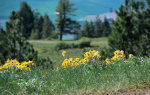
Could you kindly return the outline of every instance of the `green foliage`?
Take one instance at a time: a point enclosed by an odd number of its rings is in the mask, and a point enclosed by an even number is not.
[[[150,53],[150,42],[149,44],[150,38],[150,32],[148,32],[150,28],[150,26],[149,22],[150,18],[149,13],[150,7],[147,2],[142,1],[138,1],[134,0],[130,1],[126,0],[126,3],[120,7],[119,11],[116,11],[118,18],[113,22],[113,26],[112,33],[109,39],[109,45],[114,48],[117,49],[124,50],[126,54],[128,54],[130,53],[134,55],[141,56],[149,55]]]
[[[104,19],[104,23],[103,21],[102,26],[103,31],[102,36],[109,36],[111,33],[111,28],[109,23],[106,17]]]
[[[95,30],[94,37],[101,37],[102,35],[102,31],[103,33],[102,29],[103,31],[102,26],[102,22],[99,18],[99,16],[97,16],[96,19],[97,20],[93,23],[95,24],[94,27]]]
[[[38,65],[38,68],[43,70],[46,69],[53,69],[53,65],[54,65],[51,59],[49,58],[40,58],[36,60],[35,59],[36,65],[37,67]]]
[[[3,35],[7,35],[7,33],[3,30],[1,30],[0,35],[0,58],[2,61],[3,62],[6,58],[7,60],[7,56],[8,56],[10,51],[8,45],[9,43],[7,37]]]
[[[91,21],[89,25],[89,30],[88,37],[94,37],[95,31],[93,22]]]
[[[83,28],[82,35],[84,37],[88,37],[88,33],[91,31],[88,30],[90,30],[88,21],[86,20]]]
[[[32,32],[30,38],[31,39],[41,39],[42,37],[42,32],[41,34],[43,27],[43,23],[44,21],[43,16],[39,16],[39,14],[40,13],[36,12],[34,14],[34,26],[32,30]]]
[[[103,55],[102,58],[102,60],[105,60],[107,58],[111,58],[114,54],[112,53],[116,50],[110,47],[104,47],[100,49],[100,54]]]
[[[2,30],[2,32],[0,34],[1,38],[2,37],[0,41],[0,58],[2,61],[3,62],[9,58],[12,59],[16,59],[20,61],[31,60],[36,60],[37,58],[37,53],[33,48],[33,46],[28,43],[22,35],[22,33],[20,31],[19,25],[21,20],[17,18],[19,17],[18,16],[17,13],[13,11],[10,17],[10,21],[8,23],[7,21],[6,27],[6,31]]]

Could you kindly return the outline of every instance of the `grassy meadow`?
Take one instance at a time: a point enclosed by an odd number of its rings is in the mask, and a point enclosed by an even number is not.
[[[29,40],[29,41],[34,47],[34,49],[38,51],[38,56],[41,57],[49,57],[52,61],[53,59],[53,61],[56,66],[60,66],[64,59],[63,55],[62,57],[62,51],[64,50],[55,50],[56,43],[57,44],[61,42],[62,41],[56,40],[49,41],[45,40]],[[104,47],[108,47],[108,38],[106,37],[102,37],[104,38],[88,38],[91,42],[91,46],[94,48],[99,49],[99,50]],[[67,58],[71,57],[75,58],[77,57],[81,57],[83,52],[84,52],[84,48],[80,49],[81,48],[74,48],[72,49],[65,49],[66,53],[67,52],[66,56]],[[64,41],[62,42],[69,44],[76,43],[79,41]]]
[[[49,57],[52,61],[54,65],[54,68],[42,69],[37,66],[38,63],[33,63],[36,65],[29,67],[31,68],[30,72],[22,69],[18,70],[13,68],[6,69],[1,71],[0,76],[0,95],[19,95],[23,94],[24,95],[110,95],[115,94],[120,95],[125,94],[123,95],[134,93],[132,94],[137,94],[141,95],[149,93],[150,81],[150,59],[147,57],[142,57],[138,58],[138,57],[132,55],[128,56],[129,55],[124,55],[123,51],[118,51],[120,50],[114,52],[114,56],[109,56],[109,58],[114,58],[115,56],[119,56],[118,59],[110,60],[111,59],[102,60],[103,56],[100,51],[104,47],[109,47],[108,45],[107,38],[96,38],[90,39],[92,47],[80,48],[64,49],[60,50],[56,50],[55,47],[60,42],[56,40],[52,41],[40,40],[31,40],[29,41],[39,53],[38,57]],[[82,58],[87,56],[88,60],[87,63],[85,62],[76,65],[65,64],[68,67],[61,67],[63,61],[67,58],[73,58],[73,60],[76,60],[76,58]],[[68,44],[76,43],[79,41],[64,41]],[[66,52],[65,56],[61,56],[63,51],[67,51]],[[91,50],[95,49],[95,53],[94,51],[93,55]],[[90,55],[86,55],[87,53],[91,53],[91,58]],[[74,64],[74,61],[70,61],[72,64]],[[100,55],[98,59],[97,55]]]

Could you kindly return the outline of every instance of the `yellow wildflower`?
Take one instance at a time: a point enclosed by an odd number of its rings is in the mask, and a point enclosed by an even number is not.
[[[25,68],[26,71],[30,71],[30,68],[28,67]]]
[[[0,71],[3,69],[9,69],[7,68],[12,69],[16,68],[19,69],[24,70],[24,69],[28,71],[31,69],[28,67],[30,63],[31,64],[34,65],[33,61],[27,61],[29,62],[25,61],[24,61],[20,63],[18,63],[20,62],[15,59],[11,60],[13,59],[8,59],[4,65],[0,66]]]
[[[32,61],[27,62],[33,66],[34,64],[34,62]]]
[[[62,56],[65,56],[66,55],[66,51],[63,51],[62,54]]]
[[[17,65],[17,69],[20,69],[21,65]]]
[[[111,62],[109,58],[106,58],[105,62],[106,60],[106,64],[110,64]]]
[[[3,68],[3,66],[0,66],[0,72]]]
[[[124,63],[127,64],[127,61],[125,59]]]
[[[7,65],[3,65],[3,68],[6,69],[9,67]]]
[[[132,58],[132,54],[129,54],[129,58]]]
[[[58,72],[59,68],[59,67],[57,67],[56,69]]]

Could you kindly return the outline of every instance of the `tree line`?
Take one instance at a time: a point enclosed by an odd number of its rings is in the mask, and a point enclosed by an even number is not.
[[[110,35],[111,33],[111,26],[106,17],[105,16],[103,23],[101,20],[99,17],[100,16],[97,16],[95,21],[94,22],[92,21],[89,22],[86,20],[83,27],[82,34],[83,37],[106,37]]]
[[[46,14],[43,16],[39,13],[37,11],[33,11],[31,8],[26,2],[22,2],[21,5],[21,7],[19,11],[13,11],[10,17],[13,17],[15,12],[16,16],[16,18],[20,20],[17,28],[20,30],[24,38],[25,37],[27,39],[41,39],[49,37],[49,35],[53,35],[51,34],[55,35],[55,27],[48,15]],[[6,27],[10,27],[7,24],[6,25]],[[9,22],[6,23],[9,23],[11,22],[11,18]],[[53,37],[55,37],[54,35]]]
[[[77,21],[72,19],[72,17],[76,15],[74,13],[77,9],[73,7],[74,5],[74,4],[69,2],[69,0],[60,0],[56,8],[56,16],[57,18],[55,20],[56,24],[54,25],[53,23],[47,14],[46,13],[43,17],[39,12],[35,11],[33,11],[29,5],[25,2],[23,2],[22,1],[21,6],[19,11],[12,11],[16,13],[18,19],[20,19],[20,25],[19,23],[18,28],[22,33],[23,37],[24,37],[27,39],[54,39],[58,38],[58,34],[60,38],[61,41],[63,36],[63,35],[67,33],[78,35],[81,35],[85,37],[98,37],[107,36],[110,34],[111,30],[110,24],[109,23],[105,17],[104,22],[102,22],[97,16],[97,18],[95,22],[90,22],[86,21],[82,29],[81,25]],[[12,13],[10,17],[14,16],[13,15]],[[6,27],[9,27],[7,25],[6,23]],[[73,30],[75,32],[70,32]]]

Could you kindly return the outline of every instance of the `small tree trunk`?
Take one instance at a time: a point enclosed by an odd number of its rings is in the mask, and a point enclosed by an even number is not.
[[[60,31],[60,41],[62,41],[62,31]]]
[[[60,33],[60,41],[62,41],[62,38],[64,30],[64,20],[61,20]]]

